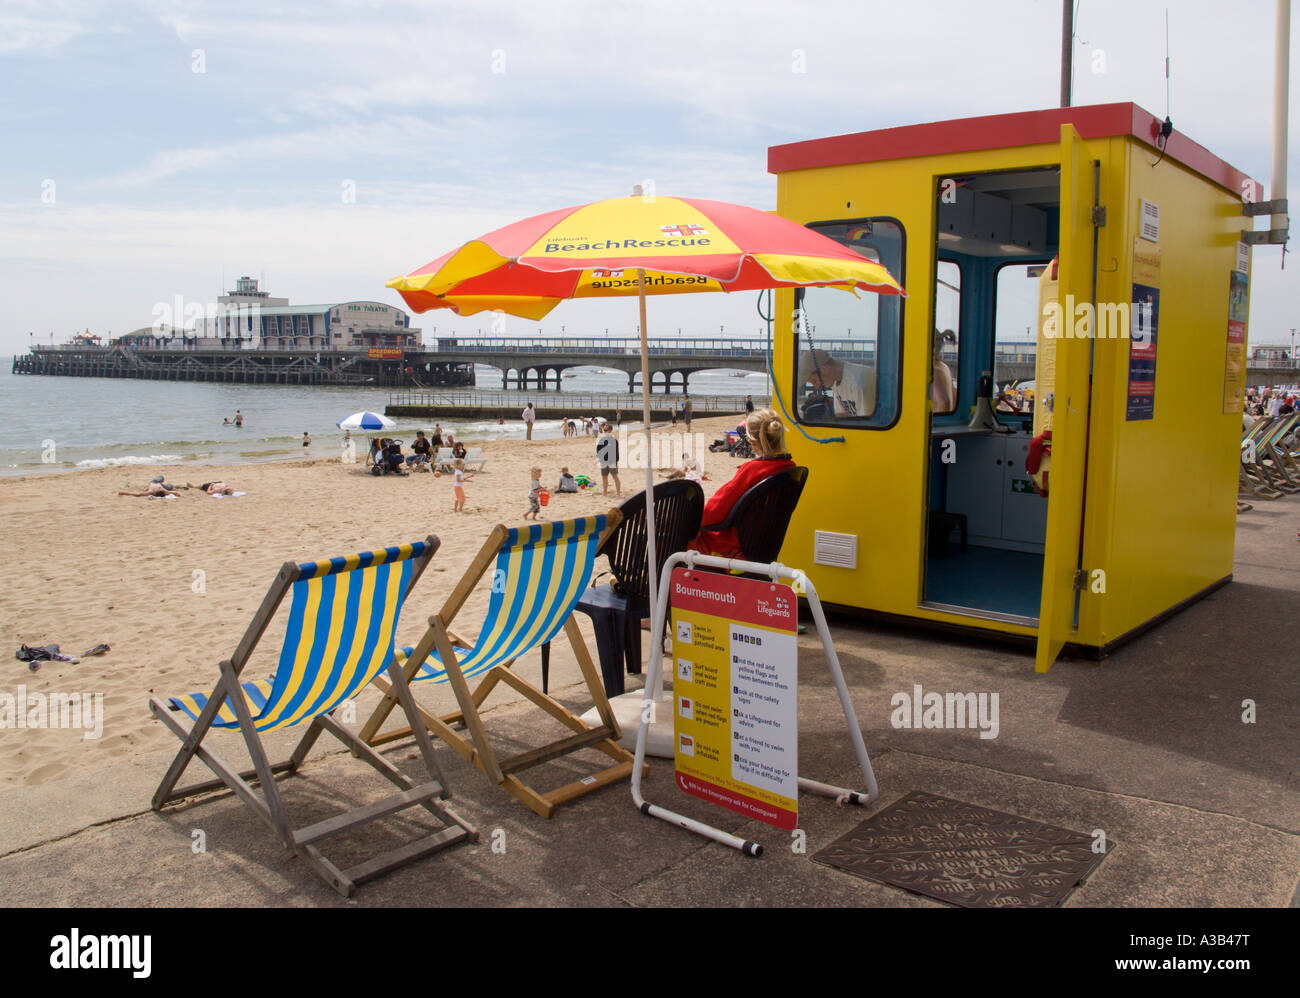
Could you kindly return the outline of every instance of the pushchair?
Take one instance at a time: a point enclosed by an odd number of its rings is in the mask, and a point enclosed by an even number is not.
[[[709,451],[716,453],[726,453],[731,456],[748,459],[755,456],[752,446],[746,434],[736,431],[728,431],[724,439],[715,440],[709,447]]]
[[[371,451],[372,465],[370,471],[372,475],[398,474],[406,475],[405,463],[401,448],[401,441],[389,438],[383,438],[378,441],[378,448]]]

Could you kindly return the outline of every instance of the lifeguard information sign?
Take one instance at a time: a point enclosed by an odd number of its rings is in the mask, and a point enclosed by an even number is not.
[[[684,792],[786,830],[797,826],[798,765],[797,754],[797,602],[791,586],[679,568],[670,576],[675,674],[673,692],[676,780]]]

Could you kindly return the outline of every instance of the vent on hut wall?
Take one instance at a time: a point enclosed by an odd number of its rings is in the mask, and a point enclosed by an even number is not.
[[[857,535],[837,533],[818,530],[814,532],[814,564],[854,569],[857,567]]]

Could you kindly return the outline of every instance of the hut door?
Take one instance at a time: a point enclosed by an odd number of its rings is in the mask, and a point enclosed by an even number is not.
[[[1076,338],[1075,307],[1093,302],[1093,210],[1095,196],[1093,164],[1080,137],[1072,125],[1063,124],[1061,141],[1059,290],[1055,329],[1055,367],[1051,389],[1052,447],[1036,666],[1039,673],[1047,671],[1076,627],[1076,581],[1080,560],[1091,371],[1091,319],[1085,335]],[[1042,380],[1037,384],[1038,399],[1046,401]]]

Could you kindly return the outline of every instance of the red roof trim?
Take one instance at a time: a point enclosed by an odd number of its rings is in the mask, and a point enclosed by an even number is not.
[[[1083,139],[1130,135],[1155,148],[1161,121],[1132,102],[993,115],[862,132],[770,147],[768,151],[768,171],[774,174],[805,169],[1023,146],[1060,143],[1060,125],[1071,122]],[[1176,130],[1168,139],[1166,156],[1224,187],[1240,194],[1243,182],[1252,179]]]

